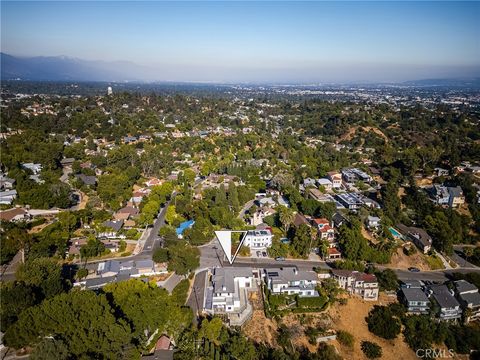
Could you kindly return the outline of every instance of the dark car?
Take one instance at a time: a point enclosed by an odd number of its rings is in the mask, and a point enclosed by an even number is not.
[[[266,252],[262,252],[262,255],[263,257],[267,257],[267,253]]]
[[[415,267],[410,267],[407,269],[411,272],[420,272],[420,269],[419,269]]]

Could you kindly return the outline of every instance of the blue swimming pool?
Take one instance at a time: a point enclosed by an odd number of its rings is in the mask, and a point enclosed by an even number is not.
[[[394,237],[398,238],[402,238],[402,235],[396,230],[392,227],[390,227],[389,230]]]

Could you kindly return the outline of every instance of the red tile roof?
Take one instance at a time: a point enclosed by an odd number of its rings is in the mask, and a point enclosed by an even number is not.
[[[322,224],[329,224],[329,221],[327,219],[323,218],[316,218],[312,220],[314,221],[314,222],[319,225]]]
[[[155,350],[168,350],[170,346],[170,339],[168,336],[164,335],[162,335],[158,340],[156,344]]]

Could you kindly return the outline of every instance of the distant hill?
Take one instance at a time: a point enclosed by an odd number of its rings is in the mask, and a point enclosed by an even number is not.
[[[407,81],[403,83],[404,85],[417,86],[423,86],[430,87],[428,86],[455,87],[467,87],[480,88],[480,78],[446,78],[442,79],[425,79],[419,80]]]
[[[145,80],[150,69],[128,62],[115,62],[91,61],[61,56],[55,57],[17,57],[1,53],[1,80],[13,80],[15,79],[37,81],[127,81]]]

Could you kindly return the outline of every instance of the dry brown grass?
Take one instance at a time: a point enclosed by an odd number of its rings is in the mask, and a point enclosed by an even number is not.
[[[430,266],[426,260],[424,255],[417,251],[415,254],[408,256],[404,254],[402,246],[392,255],[390,264],[384,265],[387,267],[399,269],[407,269],[410,267],[416,267],[422,270],[430,270]]]
[[[372,341],[378,344],[382,347],[383,353],[382,359],[387,360],[401,360],[418,359],[414,353],[403,340],[403,336],[401,333],[395,340],[385,340],[369,332],[365,319],[371,309],[377,304],[386,305],[396,301],[396,299],[385,295],[381,293],[378,302],[373,302],[365,301],[356,296],[349,297],[347,305],[335,305],[327,310],[328,314],[332,319],[334,329],[347,331],[353,335],[355,339],[353,349],[349,349],[335,341],[330,343],[336,346],[340,353],[345,359],[354,360],[359,359],[363,360],[366,359],[360,347],[361,342],[364,340]]]

